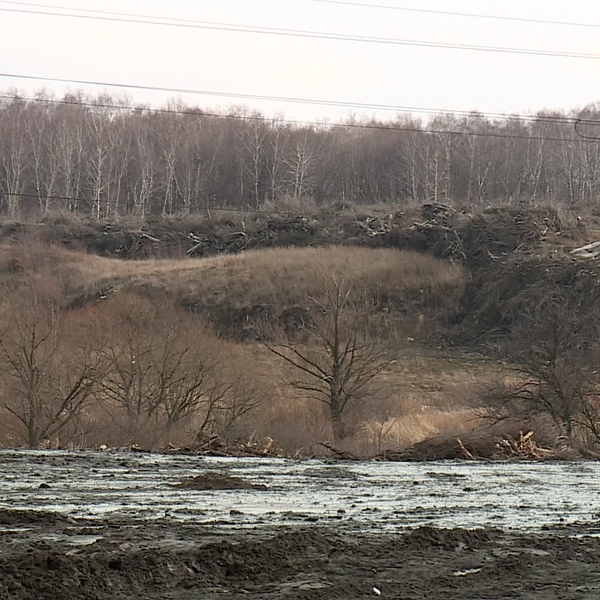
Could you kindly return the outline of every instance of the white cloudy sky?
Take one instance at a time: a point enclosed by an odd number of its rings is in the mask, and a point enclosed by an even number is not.
[[[342,5],[305,0],[41,0],[37,6],[23,2],[0,2],[0,9],[46,10],[39,5],[122,12],[257,26],[452,43],[597,54],[598,60],[442,49],[277,36],[69,18],[0,11],[0,69],[2,73],[237,93],[324,99],[352,102],[492,112],[526,112],[544,108],[572,108],[600,100],[600,3],[595,0],[452,0],[355,0],[362,3],[383,4],[391,6],[599,24],[595,27],[561,26],[488,19],[467,18]],[[339,118],[349,115],[350,109],[180,95],[184,101],[212,108],[242,103],[271,115],[279,112],[296,119]],[[16,87],[28,93],[43,87],[59,92],[88,87],[0,78],[0,88]],[[130,90],[129,95],[134,100],[161,104],[171,95]],[[387,114],[356,110],[356,114]],[[89,87],[95,93],[103,88]]]

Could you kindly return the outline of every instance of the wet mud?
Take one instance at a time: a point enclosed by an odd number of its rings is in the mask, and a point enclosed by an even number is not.
[[[180,483],[175,485],[175,487],[191,490],[232,490],[236,489],[255,490],[267,490],[267,486],[263,484],[254,484],[246,481],[240,478],[213,472],[209,472],[204,474],[193,477],[189,477]]]
[[[348,599],[372,597],[419,600],[430,599],[595,599],[600,597],[600,525],[596,485],[599,468],[595,463],[486,465],[462,463],[390,464],[358,463],[351,466],[314,461],[299,462],[267,459],[221,460],[110,453],[25,452],[0,451],[0,599],[105,600],[133,598],[175,600],[235,598],[256,599]],[[174,487],[175,483],[217,471],[269,489],[187,490]]]

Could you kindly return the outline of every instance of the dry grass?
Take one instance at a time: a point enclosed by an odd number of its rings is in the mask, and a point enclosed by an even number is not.
[[[496,378],[503,368],[501,363],[474,357],[449,356],[435,351],[427,351],[417,345],[411,345],[402,352],[381,378],[379,396],[368,398],[347,416],[349,427],[356,432],[345,441],[345,448],[359,455],[374,455],[385,450],[403,450],[427,438],[447,434],[468,434],[483,423],[475,418],[473,408],[478,405],[480,389]],[[319,442],[331,439],[331,431],[325,405],[298,396],[281,384],[285,379],[285,366],[271,353],[258,344],[247,345],[247,350],[253,358],[256,375],[260,377],[270,398],[252,424],[251,429],[257,437],[271,435],[286,452],[307,454],[322,453]]]
[[[472,407],[477,405],[479,386],[495,377],[502,367],[499,363],[468,358],[453,358],[437,353],[423,353],[422,349],[414,346],[401,356],[384,375],[385,393],[381,398],[367,399],[361,408],[348,416],[349,423],[355,427],[355,433],[346,440],[345,448],[359,455],[374,455],[386,450],[400,451],[426,439],[441,436],[470,435],[473,429],[481,428],[482,423],[474,418]],[[227,342],[237,367],[253,375],[262,389],[264,401],[258,410],[246,416],[237,431],[237,439],[243,441],[273,437],[279,447],[287,454],[313,455],[324,452],[318,442],[331,441],[331,430],[325,406],[309,399],[299,397],[283,385],[284,366],[259,344],[235,344]],[[86,436],[63,441],[92,446],[103,443],[116,447],[133,441],[148,447],[162,447],[168,444],[185,445],[194,441],[193,424],[168,431],[151,428],[138,439],[130,439],[127,432],[119,428],[103,406],[89,414],[92,427]],[[18,439],[13,424],[3,420],[0,430],[0,446],[14,445]]]
[[[391,297],[409,292],[418,292],[429,297],[462,284],[464,274],[458,266],[440,262],[428,256],[388,249],[373,250],[349,247],[329,248],[297,248],[260,250],[243,254],[196,260],[160,260],[134,264],[118,261],[99,260],[77,265],[78,276],[91,284],[112,279],[131,288],[153,288],[214,305],[225,304],[235,307],[262,305],[285,306],[308,300],[309,296],[318,294],[321,288],[323,275],[336,273],[346,278],[351,285],[371,288],[377,293]]]
[[[141,294],[153,300],[168,296],[185,305],[206,313],[218,325],[237,311],[244,313],[260,308],[280,315],[288,308],[305,307],[321,292],[324,277],[336,274],[354,289],[365,291],[375,312],[383,311],[416,317],[422,314],[435,317],[452,315],[457,310],[467,278],[461,267],[425,255],[388,249],[371,249],[352,247],[267,249],[232,255],[200,259],[129,261],[110,259],[38,244],[21,244],[2,247],[0,251],[0,280],[20,275],[14,264],[33,277],[48,278],[60,283],[65,294],[73,305],[79,306],[119,290]]]
[[[422,255],[394,250],[347,247],[260,250],[244,254],[202,259],[130,261],[110,259],[33,243],[0,247],[0,284],[28,276],[44,281],[56,281],[71,299],[97,300],[108,289],[138,293],[153,299],[167,295],[175,299],[228,310],[261,305],[281,308],[305,304],[311,295],[318,295],[323,275],[337,273],[354,286],[369,290],[371,297],[380,306],[418,315],[456,309],[465,283],[465,274],[460,267]],[[471,358],[452,357],[425,350],[417,344],[408,344],[381,378],[383,397],[370,399],[352,418],[357,431],[348,442],[349,449],[366,454],[374,454],[384,449],[401,449],[432,435],[471,426],[470,407],[476,404],[478,386],[498,371],[499,365]],[[283,386],[282,364],[259,344],[222,343],[231,345],[227,353],[238,367],[252,373],[264,391],[265,403],[240,425],[240,438],[272,436],[286,452],[310,454],[322,451],[317,443],[330,439],[330,428],[325,407],[312,401],[292,396]],[[88,443],[119,443],[120,436],[111,437],[117,429],[102,411],[89,416],[94,430],[85,438]],[[186,443],[193,434],[187,429],[169,432],[169,439],[156,436],[153,445]],[[11,444],[11,431],[5,426],[0,432],[0,444]],[[109,303],[98,303],[98,308],[109,307]]]

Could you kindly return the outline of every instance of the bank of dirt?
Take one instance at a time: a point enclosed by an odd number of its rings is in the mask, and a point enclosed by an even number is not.
[[[233,531],[224,537],[214,536],[208,527],[161,522],[136,527],[126,521],[97,525],[93,532],[103,538],[86,546],[77,547],[68,541],[82,531],[83,521],[65,528],[51,519],[35,524],[35,535],[3,532],[0,538],[0,598],[8,600],[122,600],[134,597],[148,599],[179,600],[229,598],[260,600],[273,598],[306,599],[326,598],[348,600],[372,596],[376,587],[383,598],[438,599],[520,598],[525,599],[598,599],[600,592],[600,539],[590,537],[572,537],[559,530],[527,535],[491,530],[438,529],[426,526],[410,531],[382,534],[362,534],[358,526],[289,526],[250,531]],[[65,538],[60,543],[51,539],[55,533]]]
[[[345,246],[410,250],[461,264],[468,273],[469,284],[460,297],[451,295],[441,309],[444,322],[448,315],[454,315],[452,343],[484,351],[488,343],[507,336],[520,325],[522,312],[557,293],[569,293],[569,308],[576,307],[585,319],[597,302],[600,271],[593,261],[571,258],[568,251],[598,238],[598,218],[592,215],[578,219],[560,216],[553,207],[506,206],[469,211],[436,204],[426,204],[418,208],[381,207],[375,211],[356,209],[352,211],[323,208],[306,214],[249,212],[237,213],[210,212],[181,219],[150,218],[144,221],[118,220],[107,222],[51,216],[38,223],[0,222],[0,243],[11,244],[24,240],[28,246],[34,240],[105,257],[132,260],[171,258],[201,258],[271,248]],[[178,298],[185,306],[206,314],[224,333],[245,339],[248,320],[281,313],[285,325],[303,318],[296,304],[273,306],[272,299],[238,306],[221,298],[217,290],[214,295],[220,300],[216,306],[210,298]],[[437,316],[426,306],[413,306],[414,302],[385,309],[426,314],[428,321],[437,322]],[[120,286],[106,280],[100,289],[78,298],[76,304],[102,297]],[[19,271],[18,255],[1,268],[8,271]]]

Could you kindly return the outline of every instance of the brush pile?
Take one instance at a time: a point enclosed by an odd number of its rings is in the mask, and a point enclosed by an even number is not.
[[[481,431],[459,436],[436,436],[428,438],[401,452],[388,451],[374,458],[381,460],[402,460],[419,461],[442,460],[496,460],[519,459],[541,460],[556,457],[556,451],[540,446],[534,439],[533,431],[523,432],[513,435],[509,433],[496,434],[490,431]]]
[[[526,433],[520,430],[518,439],[516,439],[509,434],[507,434],[496,444],[497,450],[493,458],[502,458],[507,459],[511,458],[528,459],[534,459],[538,460],[547,458],[551,458],[555,456],[555,451],[538,445],[533,438],[535,432],[529,431]]]
[[[414,244],[417,250],[432,251],[436,256],[461,261],[471,268],[479,268],[495,261],[503,260],[516,252],[526,252],[535,248],[548,237],[560,235],[563,228],[556,211],[551,208],[532,208],[522,209],[510,207],[490,208],[474,214],[459,212],[442,205],[423,205],[421,219],[410,226],[411,236],[400,237],[399,242],[401,246]]]

